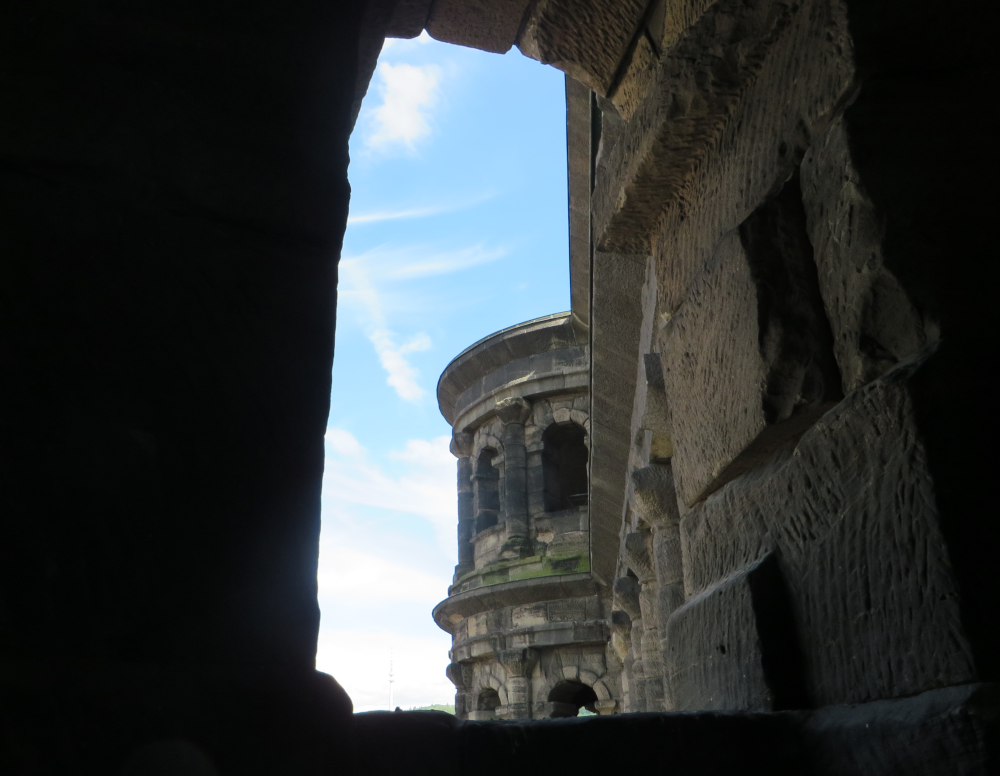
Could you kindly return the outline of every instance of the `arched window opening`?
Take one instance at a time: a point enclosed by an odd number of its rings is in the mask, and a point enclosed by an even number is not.
[[[573,680],[562,680],[555,685],[550,692],[548,698],[549,702],[553,703],[553,709],[551,713],[551,718],[568,717],[577,717],[582,707],[592,713],[596,713],[594,705],[598,699],[593,688],[579,681]]]
[[[493,711],[502,704],[497,690],[492,688],[486,688],[481,691],[478,699],[477,710],[484,711]]]
[[[586,433],[583,428],[572,422],[551,424],[543,434],[543,471],[545,494],[545,510],[549,512],[562,510],[587,504],[588,494],[588,479],[587,475],[588,451],[585,441]]]
[[[484,448],[477,459],[474,477],[475,520],[475,532],[478,533],[497,524],[499,512],[499,470],[493,465],[492,460],[498,454],[491,448]]]

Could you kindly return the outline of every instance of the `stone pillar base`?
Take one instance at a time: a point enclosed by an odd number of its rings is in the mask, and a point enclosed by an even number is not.
[[[618,701],[613,699],[606,700],[599,700],[594,703],[594,707],[598,715],[608,715],[613,714],[618,705]]]

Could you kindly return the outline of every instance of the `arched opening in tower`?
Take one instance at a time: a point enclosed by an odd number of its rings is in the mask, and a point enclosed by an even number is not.
[[[493,711],[502,704],[497,690],[492,688],[485,688],[480,692],[477,705],[479,711]]]
[[[548,696],[548,701],[553,704],[551,718],[572,717],[578,716],[582,708],[592,713],[596,713],[594,705],[598,699],[594,689],[578,680],[563,680],[554,685]]]
[[[586,432],[581,426],[571,422],[551,424],[543,436],[543,473],[545,493],[545,510],[549,512],[567,509],[588,504],[588,480],[587,476],[588,452],[585,440]]]
[[[485,448],[477,458],[473,484],[476,514],[475,525],[475,532],[479,533],[497,524],[499,511],[499,471],[493,464],[493,460],[497,454],[492,448]]]

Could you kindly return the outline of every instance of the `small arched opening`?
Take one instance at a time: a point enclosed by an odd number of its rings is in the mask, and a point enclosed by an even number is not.
[[[489,687],[482,689],[479,695],[477,705],[477,710],[482,711],[493,711],[502,704],[497,690]]]
[[[585,440],[586,432],[581,426],[571,422],[551,424],[543,434],[543,470],[545,511],[550,512],[586,505],[588,497],[588,479],[587,475],[588,451]]]
[[[551,718],[570,717],[578,716],[582,708],[592,713],[596,713],[594,705],[598,699],[593,688],[577,680],[563,680],[555,684],[549,693],[548,699],[553,705]]]
[[[484,448],[477,458],[474,476],[475,522],[475,532],[478,533],[497,524],[499,511],[499,470],[491,463],[498,453],[491,448]]]

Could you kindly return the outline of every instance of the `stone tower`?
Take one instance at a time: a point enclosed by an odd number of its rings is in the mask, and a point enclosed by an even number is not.
[[[456,714],[464,719],[575,717],[581,708],[600,713],[613,713],[620,700],[620,669],[608,653],[610,592],[591,572],[588,458],[590,445],[589,350],[586,333],[565,313],[535,319],[496,333],[472,345],[449,364],[438,383],[439,407],[454,430],[452,451],[458,459],[458,563],[448,597],[434,609],[435,621],[453,636],[449,676],[456,686]]]

